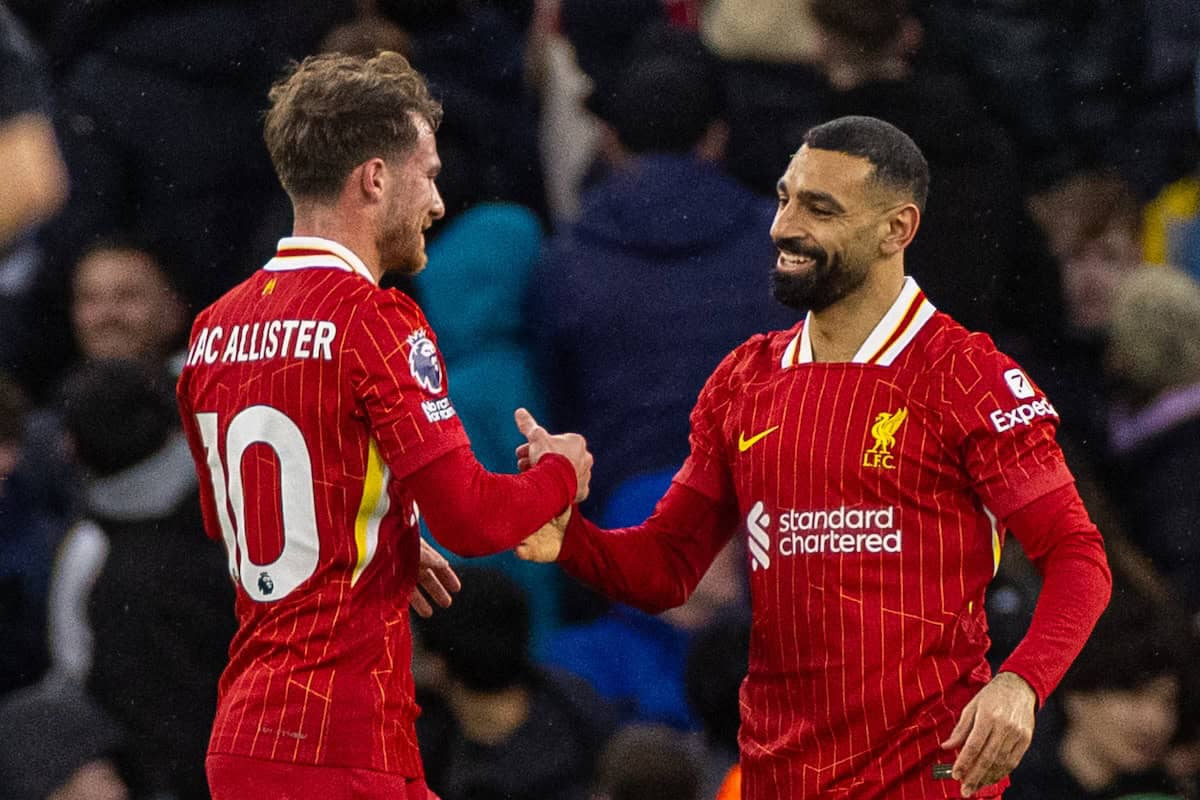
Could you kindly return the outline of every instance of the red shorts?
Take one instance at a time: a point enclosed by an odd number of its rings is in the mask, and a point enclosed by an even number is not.
[[[266,760],[226,754],[210,754],[206,760],[206,771],[213,800],[309,800],[314,797],[323,800],[439,800],[426,786],[423,779],[414,779],[369,769],[326,767]]]

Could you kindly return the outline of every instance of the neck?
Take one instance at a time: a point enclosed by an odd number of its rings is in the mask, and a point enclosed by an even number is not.
[[[1076,733],[1068,730],[1059,749],[1060,761],[1067,771],[1082,787],[1090,792],[1097,792],[1112,784],[1117,776],[1116,770],[1107,762],[1101,759],[1087,747],[1086,741]]]
[[[492,692],[477,692],[455,685],[448,693],[449,702],[462,728],[464,736],[469,740],[487,746],[494,746],[507,740],[528,718],[530,702],[528,691],[521,685]]]
[[[373,230],[361,216],[346,214],[336,206],[297,203],[294,207],[293,235],[325,238],[336,242],[349,249],[361,259],[374,278],[377,284],[383,275],[381,256]]]
[[[903,286],[904,278],[902,261],[871,266],[871,275],[863,285],[847,296],[820,312],[811,312],[809,336],[812,344],[814,361],[833,362],[850,362],[871,332],[895,302]]]

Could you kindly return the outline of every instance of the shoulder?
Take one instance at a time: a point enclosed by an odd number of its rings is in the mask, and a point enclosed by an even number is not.
[[[428,322],[420,306],[408,295],[398,289],[369,286],[355,293],[361,296],[353,298],[361,310],[361,317],[365,327],[370,328],[381,323],[395,330],[403,328],[413,330],[424,327],[428,329]]]
[[[945,376],[950,375],[962,382],[992,374],[1000,375],[1017,366],[1012,358],[1000,350],[988,334],[980,332],[970,331],[943,312],[938,312],[930,321],[930,330],[922,348],[926,369]]]
[[[797,342],[804,322],[799,322],[791,328],[753,335],[728,354],[717,367],[715,374],[723,374],[731,378],[750,378],[778,368],[782,365],[784,353]]]

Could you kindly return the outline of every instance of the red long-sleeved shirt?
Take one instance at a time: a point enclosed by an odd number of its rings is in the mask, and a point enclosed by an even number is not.
[[[989,679],[984,592],[998,564],[1007,526],[1045,575],[1046,585],[1028,636],[1003,667],[1025,677],[1041,700],[1054,688],[1107,602],[1110,581],[1099,534],[1086,517],[1054,437],[1058,413],[1027,376],[983,335],[969,333],[932,307],[912,279],[850,362],[814,362],[806,325],[749,340],[723,361],[703,389],[692,415],[691,453],[650,521],[634,528],[604,533],[577,518],[568,527],[561,558],[568,571],[615,597],[653,611],[682,602],[723,544],[739,529],[746,537],[753,614],[749,673],[742,690],[741,745],[746,797],[755,800],[851,796],[857,799],[957,797],[957,783],[932,779],[931,767],[947,755],[940,749],[965,705]],[[980,795],[994,796],[1005,788],[1003,781]]]
[[[441,542],[458,553],[477,555],[509,549],[568,505],[577,491],[574,469],[562,456],[549,456],[523,476],[490,475],[474,460],[453,405],[435,335],[417,304],[399,292],[381,289],[355,254],[337,243],[312,237],[282,240],[276,258],[198,315],[176,394],[199,476],[206,531],[226,544],[240,623],[221,682],[210,752],[309,765],[363,768],[418,778],[423,773],[415,733],[408,600],[417,580],[419,556],[418,504]]]

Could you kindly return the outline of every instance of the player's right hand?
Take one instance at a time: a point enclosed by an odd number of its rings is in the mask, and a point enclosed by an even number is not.
[[[530,468],[547,452],[554,452],[565,456],[571,461],[576,471],[577,485],[576,503],[581,502],[588,497],[593,455],[588,451],[586,441],[582,435],[571,433],[552,435],[547,432],[525,408],[518,408],[513,415],[519,430],[527,439],[527,443],[517,447],[518,468],[522,472]]]
[[[567,525],[573,508],[569,507],[560,515],[550,520],[515,548],[516,555],[523,560],[539,563],[551,563],[556,561],[561,551]]]

